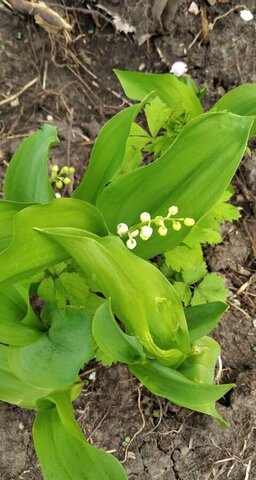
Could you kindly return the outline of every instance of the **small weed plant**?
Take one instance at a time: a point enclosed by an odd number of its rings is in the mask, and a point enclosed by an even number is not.
[[[222,385],[213,384],[215,365],[220,352],[219,344],[209,336],[227,307],[223,279],[208,271],[203,257],[202,244],[221,242],[220,224],[226,220],[233,220],[239,217],[236,208],[227,203],[232,193],[229,185],[246,149],[249,138],[256,132],[256,85],[242,85],[223,96],[209,112],[204,113],[199,98],[201,94],[189,77],[178,79],[170,74],[149,74],[115,71],[128,98],[139,102],[121,111],[106,123],[95,142],[89,163],[81,182],[69,198],[57,198],[54,190],[73,183],[74,168],[52,165],[48,172],[49,149],[58,143],[55,127],[45,124],[21,144],[9,164],[4,181],[4,198],[0,203],[0,350],[0,400],[36,411],[33,433],[35,447],[45,480],[123,480],[127,478],[124,468],[113,456],[93,446],[87,441],[74,417],[72,403],[79,395],[84,385],[78,374],[93,359],[109,366],[117,361],[126,364],[131,372],[149,391],[178,405],[215,417],[225,427],[225,421],[215,407],[216,402],[232,388],[232,384]],[[120,431],[120,446],[124,437]]]

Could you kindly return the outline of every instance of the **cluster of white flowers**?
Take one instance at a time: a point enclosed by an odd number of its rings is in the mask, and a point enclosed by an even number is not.
[[[126,237],[126,245],[128,249],[133,250],[137,245],[136,237],[140,237],[142,241],[147,241],[151,237],[154,232],[153,226],[157,227],[157,233],[162,237],[166,236],[168,232],[168,227],[165,225],[169,223],[174,231],[178,231],[182,228],[182,224],[188,227],[192,227],[195,223],[194,219],[189,217],[181,218],[177,218],[176,216],[178,213],[178,207],[174,205],[169,207],[167,215],[165,217],[161,216],[157,216],[152,219],[150,213],[146,212],[142,212],[140,215],[140,222],[132,227],[129,228],[126,223],[119,223],[117,226],[117,234],[121,237]]]

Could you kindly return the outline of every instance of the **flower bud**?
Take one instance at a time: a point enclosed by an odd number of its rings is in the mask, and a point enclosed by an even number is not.
[[[135,238],[136,237],[139,235],[139,230],[137,229],[131,232],[130,233],[131,237]]]
[[[180,222],[174,221],[172,225],[173,230],[178,231],[180,230],[182,226]]]
[[[53,165],[51,168],[52,173],[58,173],[59,169],[58,165]]]
[[[193,226],[195,224],[195,220],[192,218],[187,217],[187,218],[184,219],[184,225],[187,226]]]
[[[68,166],[64,166],[61,170],[61,173],[64,174],[65,172],[65,174],[69,173],[69,167]]]
[[[168,215],[168,216],[172,216],[177,214],[178,212],[178,207],[176,206],[171,206],[170,208],[169,206]]]
[[[136,247],[137,243],[135,239],[134,238],[130,238],[126,241],[126,245],[128,249],[132,250]]]
[[[75,173],[75,168],[72,166],[68,168],[68,173],[73,174]]]
[[[143,226],[141,229],[140,234],[140,238],[143,240],[148,240],[151,236],[153,232],[153,229],[149,226]]]
[[[55,184],[56,184],[56,188],[61,189],[63,186],[63,182],[61,180],[57,180]]]
[[[65,185],[70,185],[71,183],[71,179],[67,177],[63,179],[64,186]]]
[[[117,225],[117,233],[120,237],[121,236],[127,233],[129,228],[127,224],[123,223],[121,223]]]
[[[147,212],[143,212],[142,214],[141,212],[140,218],[141,222],[146,222],[151,220],[151,215]]]
[[[158,232],[160,236],[166,236],[168,232],[168,230],[166,226],[164,225],[163,225],[159,227]]]

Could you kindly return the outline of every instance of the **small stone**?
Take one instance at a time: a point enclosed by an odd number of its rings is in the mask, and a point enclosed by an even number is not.
[[[193,1],[190,5],[188,9],[188,12],[192,15],[198,15],[199,13],[199,8],[196,2]]]
[[[248,22],[252,20],[253,20],[253,15],[251,11],[246,9],[245,9],[240,11],[240,16],[243,21]]]
[[[47,121],[52,122],[53,120],[53,116],[49,114],[48,114],[46,118],[47,118]]]
[[[138,68],[139,71],[141,71],[145,70],[146,66],[145,63],[141,63]]]
[[[90,372],[89,379],[89,380],[94,381],[95,381],[96,377],[96,372],[95,371],[91,373]]]
[[[16,98],[10,102],[11,107],[16,107],[20,105],[20,102],[18,97]]]

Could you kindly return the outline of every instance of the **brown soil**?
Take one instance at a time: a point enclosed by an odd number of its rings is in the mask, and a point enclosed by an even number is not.
[[[240,19],[237,1],[203,2],[197,2],[206,7],[208,19],[213,28],[210,32],[210,43],[200,35],[201,17],[186,14],[190,1],[184,1],[166,32],[161,24],[165,22],[151,14],[151,1],[119,0],[102,0],[101,15],[88,13],[88,4],[98,12],[97,1],[77,1],[64,2],[68,9],[61,8],[62,2],[57,2],[61,14],[66,14],[73,27],[71,34],[72,42],[67,44],[63,35],[49,34],[34,22],[33,18],[12,12],[5,1],[0,2],[0,159],[2,176],[14,150],[24,137],[52,116],[52,123],[58,127],[61,144],[52,154],[54,163],[76,165],[77,177],[81,177],[93,140],[104,121],[123,107],[126,101],[112,71],[114,67],[133,70],[166,72],[175,60],[182,59],[188,63],[190,73],[200,86],[206,85],[209,91],[205,101],[207,107],[236,84],[256,81],[256,68],[255,21],[245,23]],[[174,406],[162,399],[155,398],[133,379],[124,366],[119,365],[109,369],[96,365],[96,381],[91,381],[77,403],[77,415],[86,434],[93,443],[117,455],[125,464],[130,480],[206,480],[211,479],[252,480],[256,479],[255,444],[256,420],[255,406],[256,402],[255,317],[256,277],[255,250],[256,237],[255,204],[256,187],[255,148],[252,157],[244,161],[235,180],[235,203],[241,207],[242,219],[234,224],[225,226],[225,240],[223,244],[206,252],[211,270],[225,273],[231,294],[229,311],[222,320],[215,334],[222,345],[223,381],[235,381],[236,387],[233,392],[220,402],[219,408],[231,427],[223,431],[213,419]],[[42,478],[31,442],[32,413],[2,403],[0,407],[1,459],[0,480],[38,480]],[[135,35],[115,33],[110,11],[117,13],[129,24],[137,28]],[[255,0],[246,0],[245,5],[256,15]],[[126,436],[133,439],[128,449],[122,445]],[[33,78],[35,83],[16,96]]]

